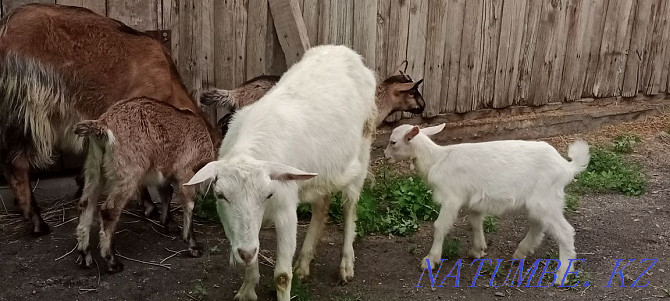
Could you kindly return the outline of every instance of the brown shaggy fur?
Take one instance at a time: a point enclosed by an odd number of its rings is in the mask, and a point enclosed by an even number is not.
[[[194,206],[195,189],[190,186],[183,186],[195,173],[198,168],[216,158],[216,146],[207,131],[203,119],[189,110],[179,109],[165,103],[146,98],[135,98],[115,104],[97,120],[90,120],[78,123],[75,129],[77,135],[89,138],[89,153],[85,167],[86,182],[81,202],[87,206],[82,212],[77,230],[81,263],[88,268],[92,264],[89,243],[89,233],[98,198],[107,184],[107,198],[101,207],[102,223],[100,233],[100,247],[102,256],[108,261],[108,272],[118,272],[124,266],[115,258],[111,243],[121,211],[138,190],[141,183],[147,182],[162,186],[172,184],[178,194],[184,212],[183,239],[189,243],[189,251],[192,256],[197,257],[202,254],[193,235],[192,222],[192,210]]]
[[[53,150],[77,152],[82,151],[82,140],[73,133],[74,124],[85,119],[96,119],[112,105],[120,100],[145,96],[190,110],[205,118],[196,101],[191,98],[181,81],[169,54],[158,41],[115,20],[100,16],[87,9],[75,7],[56,5],[30,4],[18,8],[0,21],[0,113],[0,163],[4,165],[5,174],[24,216],[32,220],[34,235],[49,234],[49,228],[40,215],[39,210],[30,191],[29,171],[31,166],[43,167],[50,164]],[[204,124],[214,142],[218,143],[220,137],[213,127]]]

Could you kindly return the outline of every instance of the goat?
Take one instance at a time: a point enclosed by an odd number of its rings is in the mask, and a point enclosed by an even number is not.
[[[343,282],[351,281],[354,275],[354,249],[356,209],[359,196],[367,171],[376,116],[374,73],[363,65],[361,56],[345,46],[326,45],[312,48],[284,74],[276,86],[252,106],[248,106],[235,113],[219,152],[219,160],[210,163],[197,172],[186,185],[194,185],[209,181],[217,201],[217,207],[225,232],[231,243],[230,263],[242,263],[246,265],[245,281],[235,298],[239,300],[256,300],[255,287],[259,279],[258,265],[259,233],[263,219],[274,222],[278,239],[278,248],[274,277],[277,287],[278,300],[289,301],[293,274],[291,261],[296,248],[297,206],[300,201],[310,203],[313,209],[313,215],[299,259],[300,265],[296,273],[303,277],[309,275],[309,264],[314,257],[313,250],[322,232],[328,211],[329,199],[323,196],[338,190],[343,191],[345,219],[345,230],[339,276]]]
[[[5,174],[24,217],[32,221],[32,234],[37,235],[49,234],[50,229],[44,221],[30,188],[29,172],[32,167],[45,167],[51,164],[53,152],[56,148],[64,152],[78,153],[83,150],[82,139],[73,134],[74,124],[85,119],[96,119],[112,105],[121,100],[141,96],[149,97],[204,115],[198,104],[188,93],[167,50],[156,40],[115,20],[98,15],[87,9],[71,6],[36,4],[30,4],[17,8],[0,21],[0,113],[0,156]],[[221,139],[213,128],[207,123],[206,128],[217,139]]]
[[[377,85],[376,96],[375,96],[377,108],[379,112],[376,122],[377,126],[381,125],[386,117],[398,111],[403,111],[417,114],[421,114],[425,108],[425,102],[419,90],[420,85],[423,83],[423,79],[415,82],[401,70],[399,70]],[[262,75],[249,80],[233,90],[211,89],[203,92],[200,98],[200,102],[205,106],[216,105],[228,112],[217,123],[221,133],[225,136],[230,121],[235,111],[243,107],[253,104],[270,90],[279,80],[280,76]]]
[[[589,147],[584,141],[577,141],[570,145],[568,154],[572,161],[568,162],[551,146],[545,142],[512,140],[439,146],[428,137],[441,132],[446,124],[420,129],[416,126],[400,125],[393,130],[384,155],[392,161],[412,160],[418,171],[433,191],[434,201],[442,206],[435,222],[435,234],[431,250],[422,263],[423,269],[434,269],[440,260],[443,241],[453,224],[461,208],[471,209],[469,222],[473,230],[473,247],[469,253],[474,259],[485,256],[486,243],[483,231],[483,221],[485,214],[499,215],[509,211],[526,210],[530,223],[529,231],[512,256],[516,259],[522,259],[531,254],[540,243],[546,231],[558,242],[560,265],[554,284],[562,283],[566,274],[568,262],[575,257],[574,242],[574,229],[563,216],[564,200],[564,188],[573,180],[575,175],[585,170],[589,162]]]
[[[88,137],[88,153],[85,164],[85,186],[81,200],[82,211],[77,229],[78,249],[80,253],[79,262],[84,267],[91,267],[92,260],[89,242],[89,232],[97,206],[97,201],[106,184],[108,192],[107,198],[101,206],[100,251],[108,266],[107,271],[111,273],[121,272],[123,264],[116,258],[112,242],[118,220],[124,207],[143,182],[150,185],[163,186],[174,184],[181,202],[184,216],[182,237],[189,245],[189,254],[193,257],[198,257],[203,253],[195,240],[192,224],[195,190],[190,186],[183,186],[195,173],[198,168],[215,159],[217,146],[206,129],[206,120],[189,110],[177,108],[163,102],[141,97],[120,102],[114,105],[97,120],[89,120],[78,123],[75,128],[75,132],[79,137]],[[163,210],[162,215],[169,216],[169,211]]]

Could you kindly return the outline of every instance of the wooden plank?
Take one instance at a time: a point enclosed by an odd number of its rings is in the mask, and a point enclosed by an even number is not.
[[[305,51],[310,47],[309,40],[298,2],[297,0],[270,0],[269,3],[278,37],[286,58],[286,63],[289,66],[300,60]]]
[[[463,32],[463,26],[465,11],[465,0],[450,0],[448,4],[446,17],[448,30],[446,31],[445,45],[444,65],[442,79],[443,83],[440,98],[447,102],[439,112],[452,112],[456,111],[460,68],[461,53],[461,43]]]
[[[387,65],[386,74],[391,74],[397,71],[394,69],[406,59],[409,24],[409,1],[393,0],[395,1],[391,1],[390,12],[388,38],[387,36],[388,44],[386,57],[387,59]]]
[[[483,25],[482,10],[482,5],[481,1],[466,1],[463,29],[463,34],[461,42],[461,49],[460,53],[461,57],[458,89],[457,94],[457,101],[456,112],[467,112],[472,110],[476,105],[478,93],[477,89],[478,79],[480,73],[482,61],[481,58],[482,29]]]
[[[406,60],[408,32],[409,28],[409,1],[404,0],[395,0],[391,2],[390,11],[388,39],[388,44],[386,56],[387,62],[386,66],[387,66],[386,74],[392,74],[396,72],[395,68]],[[401,112],[397,112],[387,118],[388,121],[394,121],[399,120],[402,116]]]
[[[75,6],[83,7],[91,10],[98,14],[103,15],[101,16],[106,16],[106,0],[57,0],[56,3],[57,4]]]
[[[197,97],[202,87],[203,79],[203,70],[206,70],[206,66],[203,66],[204,62],[201,56],[203,51],[203,37],[202,33],[203,19],[203,3],[208,1],[190,0],[182,0],[178,2],[178,7],[174,9],[172,19],[174,22],[173,36],[178,35],[178,42],[173,53],[177,66],[179,72],[185,85],[192,96]]]
[[[635,12],[630,42],[623,79],[622,92],[622,96],[627,97],[632,97],[638,94],[641,87],[643,59],[646,55],[646,49],[644,48],[652,15],[652,6],[655,0],[638,0],[636,3]]]
[[[158,17],[159,19],[159,28],[165,30],[169,30],[173,26],[171,17],[172,15],[172,10],[174,9],[176,0],[160,0],[160,6],[159,4],[160,9]]]
[[[621,87],[623,83],[623,77],[626,64],[626,58],[631,38],[632,24],[631,11],[634,9],[632,1],[610,1],[608,5],[607,13],[605,17],[605,25],[603,31],[603,36],[601,44],[599,61],[593,93],[595,97],[606,97],[617,96],[621,94]]]
[[[588,53],[588,57],[587,69],[581,97],[593,97],[593,89],[595,82],[600,54],[599,56],[605,22],[605,16],[607,11],[609,0],[591,0],[591,8],[587,34],[587,38],[590,45]]]
[[[33,3],[39,3],[54,4],[56,0],[2,0],[2,7],[3,15],[6,15],[16,8],[17,8],[26,4]]]
[[[318,43],[322,45],[323,44],[334,44],[337,36],[337,31],[336,20],[334,20],[336,15],[336,11],[334,11],[334,6],[336,7],[337,3],[332,3],[338,0],[321,0],[319,5],[318,38]]]
[[[429,2],[428,15],[427,30],[426,53],[425,57],[426,63],[424,73],[424,85],[423,96],[426,103],[426,108],[422,116],[429,117],[436,116],[439,112],[441,102],[440,99],[442,80],[444,57],[445,38],[447,30],[446,26],[447,22],[444,16],[447,12],[448,0],[433,0]]]
[[[363,56],[367,67],[374,69],[376,60],[376,47],[377,5],[377,1],[354,1],[354,16],[353,25],[354,29],[353,34],[353,49]],[[306,2],[311,0],[305,0]]]
[[[319,11],[319,0],[304,0],[303,4],[302,13],[303,18],[305,25],[310,43],[311,46],[318,45],[318,41]],[[363,3],[360,1],[355,1],[357,6]],[[362,1],[368,3],[372,1]]]
[[[562,68],[562,62],[557,59],[561,51],[561,47],[565,52],[565,40],[563,32],[566,12],[566,2],[549,2],[545,1],[542,10],[539,26],[537,44],[535,50],[533,66],[531,75],[529,95],[529,100],[527,104],[536,106],[546,104],[552,100],[552,87],[557,87],[551,83],[554,80],[560,81],[560,77],[555,79],[553,69]]]
[[[568,31],[566,43],[566,53],[561,84],[561,88],[558,97],[559,101],[573,101],[580,98],[582,93],[584,80],[586,73],[588,58],[589,41],[590,37],[587,36],[588,28],[588,23],[590,16],[591,2],[587,0],[571,0],[568,4],[568,13],[566,21],[566,26],[568,26]]]
[[[235,15],[234,17],[235,0],[226,0],[224,1],[214,1],[214,14],[216,17],[214,20],[214,54],[215,76],[215,83],[218,88],[227,89],[231,89],[235,87],[235,71],[235,53],[236,47],[231,45],[236,45],[235,36]]]
[[[268,28],[268,17],[269,9],[267,0],[249,0],[248,11],[249,18],[247,20],[246,55],[246,78],[252,78],[266,73],[266,35],[268,34],[268,30],[273,30],[273,28]]]
[[[266,36],[266,74],[279,75],[283,74],[287,69],[286,59],[278,38],[277,33],[274,27],[274,21],[271,14],[268,9],[267,21],[268,21],[267,27],[268,29]]]
[[[519,61],[518,74],[519,75],[517,88],[515,89],[514,104],[527,104],[530,85],[531,74],[534,58],[535,49],[537,38],[537,32],[539,25],[539,19],[543,1],[539,1],[529,0],[527,4],[524,19],[524,27],[521,45],[521,60]]]
[[[663,37],[667,34],[668,13],[669,2],[661,0],[656,5],[655,16],[652,25],[652,30],[647,49],[649,54],[647,59],[645,75],[644,77],[645,89],[644,93],[647,95],[653,95],[661,92],[661,81],[665,87],[666,79],[662,79],[662,65],[665,60],[664,56],[665,40]]]
[[[235,46],[233,84],[236,87],[241,84],[247,79],[246,74],[246,49],[247,27],[247,10],[248,0],[234,0],[234,13],[235,18],[234,29]],[[296,6],[297,8],[297,1]]]
[[[502,8],[503,0],[485,0],[483,3],[483,10],[482,31],[483,33],[481,46],[481,62],[482,66],[480,71],[480,75],[478,79],[478,84],[476,101],[473,105],[473,110],[492,107],[495,85],[497,58],[500,34]]]
[[[502,108],[512,105],[518,77],[518,68],[521,52],[521,44],[523,35],[524,23],[524,17],[526,10],[527,0],[518,0],[516,1],[505,1],[502,8],[501,25],[496,72],[495,87],[493,103],[493,107],[498,108]]]
[[[409,19],[409,24],[407,48],[407,73],[413,80],[417,81],[424,77],[424,68],[426,48],[426,43],[427,25],[429,0],[410,0]],[[405,112],[401,117],[412,117],[413,114]]]
[[[385,78],[390,74],[387,74],[387,57],[386,59],[388,44],[389,26],[390,10],[391,0],[378,0],[377,11],[376,45],[375,56],[375,68],[377,75],[381,78]],[[321,0],[325,2],[330,0]]]
[[[354,0],[338,0],[333,3],[337,3],[336,18],[337,30],[338,34],[336,40],[336,44],[340,45],[344,45],[348,47],[353,47],[353,29],[354,7]]]
[[[159,29],[157,9],[158,1],[156,0],[107,0],[107,16],[114,19],[118,20],[135,29],[143,31]]]
[[[670,16],[667,15],[670,14],[670,5],[666,4],[669,7],[666,7],[666,14],[664,15],[665,21],[665,31],[663,35],[663,57],[665,57],[665,61],[661,64],[662,68],[661,78],[659,84],[659,93],[668,92],[668,87],[667,83],[670,76],[670,48]]]

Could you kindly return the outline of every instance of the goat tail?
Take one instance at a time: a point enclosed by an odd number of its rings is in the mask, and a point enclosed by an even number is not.
[[[236,109],[238,105],[232,95],[232,91],[221,89],[212,89],[205,91],[201,94],[200,99],[201,104],[208,106],[215,105],[222,106],[232,111]]]
[[[102,121],[96,120],[86,120],[76,124],[75,127],[74,133],[78,136],[82,137],[86,137],[95,136],[95,138],[102,139],[107,138],[108,134],[108,129]]]
[[[568,149],[568,155],[572,160],[570,163],[576,175],[586,169],[589,163],[590,158],[589,149],[589,145],[585,141],[581,140],[577,140],[570,145]]]

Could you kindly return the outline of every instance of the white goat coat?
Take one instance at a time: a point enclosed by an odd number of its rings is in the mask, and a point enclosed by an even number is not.
[[[511,211],[515,211],[533,206],[541,207],[545,202],[563,201],[562,195],[564,187],[572,181],[575,175],[582,170],[583,161],[579,160],[568,162],[550,145],[545,142],[512,140],[477,143],[467,143],[442,147],[436,146],[429,156],[416,149],[417,167],[432,188],[449,197],[435,199],[441,203],[454,201],[450,206],[462,206],[479,212],[498,215]],[[429,140],[425,135],[420,134],[414,139]],[[563,204],[552,204],[562,208]],[[588,149],[585,157],[588,163]]]
[[[374,120],[376,113],[375,98],[375,78],[373,72],[363,65],[359,55],[343,46],[320,46],[309,49],[301,60],[283,75],[277,85],[256,103],[240,110],[233,117],[227,134],[222,143],[219,154],[221,160],[226,160],[239,156],[248,156],[255,159],[281,163],[306,171],[319,174],[314,179],[299,182],[300,187],[310,187],[323,192],[340,188],[367,171],[367,167],[361,164],[361,158],[368,158],[371,141],[363,135],[365,125],[368,120]],[[312,194],[301,197],[309,200]]]

